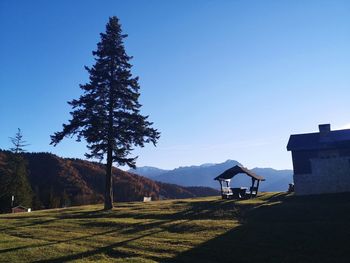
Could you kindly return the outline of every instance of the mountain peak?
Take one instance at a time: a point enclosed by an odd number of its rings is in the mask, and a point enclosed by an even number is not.
[[[203,163],[205,164],[201,164],[200,167],[209,167],[215,165],[214,163]]]

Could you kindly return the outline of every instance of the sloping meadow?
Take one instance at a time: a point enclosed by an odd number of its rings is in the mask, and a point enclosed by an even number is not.
[[[102,206],[98,205],[49,210],[22,214],[8,214],[0,216],[0,262],[65,262],[69,261],[84,262],[96,261],[105,262],[251,262],[256,259],[265,262],[335,262],[346,262],[347,240],[350,233],[350,194],[307,197],[296,197],[281,193],[265,193],[254,199],[241,201],[225,200],[214,197],[148,202],[117,203],[113,211],[106,212],[101,210]]]

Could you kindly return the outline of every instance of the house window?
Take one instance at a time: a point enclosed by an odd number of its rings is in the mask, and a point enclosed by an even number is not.
[[[339,157],[339,152],[336,150],[327,150],[325,151],[321,151],[318,153],[318,157],[322,159],[336,158]]]

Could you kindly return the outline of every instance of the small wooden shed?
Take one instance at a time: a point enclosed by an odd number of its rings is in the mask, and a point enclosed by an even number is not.
[[[228,199],[229,198],[239,198],[237,199],[246,198],[251,198],[256,196],[258,192],[260,181],[266,181],[263,177],[258,175],[244,167],[237,165],[227,170],[215,178],[213,179],[219,181],[221,189],[222,198]],[[230,188],[230,182],[233,177],[238,174],[245,174],[252,178],[252,184],[248,191],[248,187],[242,187]]]
[[[27,208],[22,206],[17,206],[12,208],[12,213],[20,213],[27,212],[31,212],[31,208]]]

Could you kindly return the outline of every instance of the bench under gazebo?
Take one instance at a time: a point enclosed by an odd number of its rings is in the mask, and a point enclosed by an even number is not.
[[[223,199],[239,199],[252,198],[257,196],[260,181],[266,181],[262,176],[257,175],[253,172],[241,166],[237,165],[227,170],[218,176],[214,180],[219,181],[221,189],[221,194]],[[248,191],[248,187],[241,187],[231,188],[230,183],[232,178],[238,174],[245,174],[251,178],[252,184]]]

